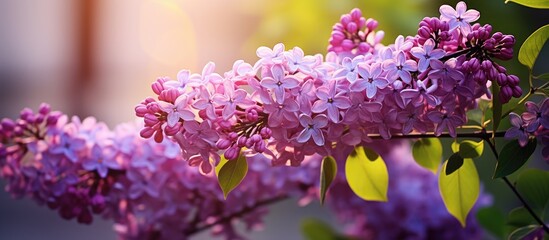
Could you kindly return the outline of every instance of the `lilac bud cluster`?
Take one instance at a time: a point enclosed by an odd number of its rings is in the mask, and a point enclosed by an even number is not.
[[[374,50],[380,43],[384,35],[384,31],[373,31],[378,27],[378,22],[371,18],[365,19],[359,9],[353,9],[349,14],[345,14],[341,16],[340,22],[334,25],[329,42],[328,51],[333,52],[347,52],[355,56],[374,52]]]

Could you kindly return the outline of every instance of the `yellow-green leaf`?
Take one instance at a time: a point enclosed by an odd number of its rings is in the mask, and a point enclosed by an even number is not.
[[[451,145],[451,150],[452,148],[453,153],[457,153],[459,150],[459,142],[458,144],[457,140],[454,140]]]
[[[321,167],[320,182],[320,201],[322,205],[324,202],[327,190],[335,178],[337,173],[337,164],[334,158],[330,156],[328,156],[323,159]]]
[[[439,165],[441,161],[442,157],[443,150],[442,149],[442,145],[439,139],[435,138],[424,138],[415,142],[412,149],[412,153],[415,160],[418,164],[436,174]]]
[[[464,158],[475,158],[481,156],[483,152],[484,148],[484,141],[480,140],[482,141],[477,142],[470,140],[465,140],[460,143],[459,148],[459,154]]]
[[[549,0],[506,0],[505,3],[512,2],[514,2],[521,5],[533,8],[545,9],[549,9]]]
[[[247,162],[246,157],[240,154],[238,158],[234,160],[227,161],[220,169],[218,173],[218,181],[221,188],[224,194],[225,199],[231,191],[239,185],[246,175],[248,170],[248,166]]]
[[[215,168],[216,177],[217,176],[219,176],[219,172],[221,169],[228,161],[224,156],[223,153],[220,157],[220,160],[218,164]]]
[[[532,70],[539,53],[543,47],[545,43],[549,37],[549,24],[540,28],[530,35],[525,41],[521,47],[519,51],[519,55],[518,56],[519,62],[526,66],[531,70]]]
[[[478,174],[474,163],[472,159],[468,158],[463,160],[463,164],[460,168],[449,175],[445,174],[448,161],[445,162],[442,170],[439,176],[439,189],[444,203],[449,212],[460,222],[463,227],[465,227],[467,216],[478,198],[480,190],[480,186]]]
[[[357,146],[347,158],[345,169],[348,184],[356,195],[366,200],[379,201],[387,201],[387,192],[389,180],[387,168],[382,158],[376,152],[371,149],[360,146]]]

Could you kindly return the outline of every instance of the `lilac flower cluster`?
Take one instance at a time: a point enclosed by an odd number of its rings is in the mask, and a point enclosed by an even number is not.
[[[15,197],[30,197],[39,204],[44,205],[59,212],[60,216],[66,219],[76,219],[81,223],[90,224],[93,220],[93,214],[112,219],[115,223],[115,229],[122,239],[185,239],[201,231],[211,229],[213,234],[222,235],[227,239],[238,239],[240,234],[233,228],[233,223],[241,220],[250,231],[262,227],[262,216],[268,212],[265,205],[291,197],[308,197],[317,191],[312,188],[318,178],[318,162],[314,162],[303,168],[270,168],[270,162],[263,158],[252,157],[248,173],[242,184],[225,200],[217,182],[217,178],[212,174],[205,176],[182,159],[180,147],[176,143],[166,140],[159,143],[138,136],[138,129],[142,127],[135,124],[121,124],[113,131],[90,117],[82,121],[76,117],[70,120],[59,112],[51,112],[48,105],[42,104],[37,114],[28,109],[23,110],[18,120],[2,119],[0,126],[0,175],[7,183],[5,189]]]
[[[166,136],[180,145],[184,157],[192,166],[199,166],[203,173],[209,173],[220,159],[219,152],[223,150],[226,159],[236,159],[242,150],[247,154],[263,154],[269,157],[275,165],[298,165],[306,157],[316,153],[325,156],[332,154],[333,146],[353,146],[370,141],[368,134],[378,134],[386,140],[394,134],[434,131],[437,136],[447,131],[455,138],[456,129],[467,122],[466,111],[476,107],[476,99],[485,96],[491,97],[490,84],[496,84],[501,87],[500,99],[505,102],[522,94],[517,77],[506,73],[504,68],[494,62],[491,58],[511,59],[514,37],[492,32],[491,25],[470,24],[479,18],[478,11],[466,9],[465,3],[460,2],[455,9],[446,5],[440,8],[441,18],[426,18],[421,21],[417,36],[399,36],[393,45],[385,46],[378,44],[384,33],[373,31],[377,24],[376,20],[364,19],[356,8],[334,26],[328,55],[306,55],[298,46],[287,51],[282,43],[273,48],[261,47],[257,50],[259,60],[253,65],[240,60],[235,62],[232,69],[222,76],[214,72],[214,63],[208,63],[200,75],[184,70],[178,73],[177,79],[161,78],[151,85],[157,99],[150,97],[141,102],[135,109],[137,116],[144,119],[145,126],[140,135],[161,142]]]
[[[543,146],[542,154],[545,161],[549,162],[549,99],[545,98],[539,105],[528,100],[525,104],[525,110],[520,116],[512,111],[509,115],[509,120],[512,126],[505,132],[505,138],[510,139],[518,139],[519,145],[523,147],[526,146],[531,136],[536,137]]]
[[[26,108],[17,120],[2,119],[0,127],[0,175],[7,183],[6,190],[16,197],[27,197],[58,211],[61,217],[68,219],[76,218],[80,223],[92,223],[94,213],[115,221],[115,228],[121,239],[185,239],[203,230],[211,229],[214,235],[220,235],[226,239],[243,239],[232,225],[236,222],[243,222],[249,231],[262,228],[262,218],[267,212],[267,205],[291,197],[301,197],[300,204],[306,204],[318,197],[319,155],[307,158],[299,168],[278,167],[272,168],[268,159],[260,153],[249,157],[249,172],[240,186],[224,199],[214,176],[200,174],[198,168],[190,167],[180,154],[180,148],[176,143],[166,140],[159,143],[138,136],[139,124],[121,124],[111,131],[102,123],[89,118],[82,121],[75,117],[70,120],[59,112],[51,112],[49,105],[43,104],[37,114]],[[384,142],[375,146],[387,163],[391,177],[388,203],[374,203],[364,201],[355,196],[345,182],[344,173],[340,172],[328,195],[328,203],[342,222],[348,224],[348,234],[365,239],[395,237],[402,235],[422,237],[461,236],[468,239],[478,237],[478,226],[471,220],[465,230],[446,211],[440,199],[435,176],[413,163],[409,145],[401,142]],[[345,147],[335,157],[344,159],[353,147]]]
[[[378,151],[386,163],[390,176],[388,192],[388,203],[365,201],[355,195],[346,182],[343,163],[339,168],[338,175],[328,193],[326,202],[339,221],[343,224],[346,234],[357,239],[483,239],[483,233],[475,218],[475,213],[477,209],[491,204],[491,196],[482,193],[467,220],[467,227],[463,229],[459,222],[445,210],[444,204],[440,196],[436,175],[419,166],[413,159],[409,143],[405,141],[391,140],[369,144],[370,147]],[[344,159],[353,148],[346,148],[335,158]]]

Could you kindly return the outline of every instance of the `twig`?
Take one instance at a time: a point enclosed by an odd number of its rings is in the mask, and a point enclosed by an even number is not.
[[[527,210],[530,214],[536,221],[538,224],[542,226],[545,232],[549,234],[549,228],[539,216],[535,213],[531,207],[522,196],[515,187],[506,176],[502,177],[502,178],[506,184],[513,192],[522,203]],[[487,138],[483,139],[487,142],[494,155],[499,162],[499,156],[496,149],[494,144]]]
[[[284,194],[284,195],[275,196],[275,197],[256,202],[256,204],[252,206],[246,206],[241,210],[220,218],[214,222],[193,228],[192,228],[185,232],[185,236],[190,236],[198,233],[208,229],[216,225],[231,221],[233,219],[239,217],[248,213],[260,207],[276,203],[289,198],[289,196]]]

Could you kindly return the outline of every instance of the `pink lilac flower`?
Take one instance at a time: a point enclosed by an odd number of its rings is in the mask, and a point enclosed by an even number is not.
[[[223,84],[224,90],[224,94],[218,94],[214,97],[214,101],[221,106],[224,106],[222,116],[226,120],[233,116],[235,113],[237,106],[246,107],[251,105],[255,102],[247,98],[247,92],[242,89],[235,89],[234,83],[231,81],[225,81]]]
[[[82,151],[86,148],[86,143],[84,139],[80,138],[76,138],[72,136],[67,133],[65,133],[59,136],[60,141],[58,145],[54,146],[50,151],[57,154],[63,154],[69,159],[73,162],[77,162],[82,155]]]
[[[525,104],[526,111],[522,113],[521,117],[527,126],[526,130],[531,133],[535,132],[540,127],[538,126],[542,126],[546,129],[549,129],[549,118],[548,114],[549,108],[549,100],[545,99],[542,103],[540,108],[536,103],[529,101],[528,100]]]
[[[256,52],[257,56],[262,59],[256,64],[264,64],[273,63],[277,64],[282,63],[283,59],[283,54],[285,46],[281,43],[274,45],[273,49],[269,49],[268,47],[264,47],[264,46],[258,48]]]
[[[204,67],[201,75],[195,74],[191,75],[190,78],[189,82],[189,86],[194,87],[202,86],[208,83],[219,84],[223,82],[223,78],[218,74],[214,72],[215,70],[215,63],[211,62],[208,62]]]
[[[465,2],[461,1],[462,2],[458,2],[455,9],[448,5],[442,5],[440,8],[441,20],[449,21],[450,30],[458,28],[462,31],[465,36],[469,33],[471,29],[470,24],[480,18],[480,13],[476,10],[471,9],[467,11],[467,6]]]
[[[104,178],[107,176],[109,169],[121,169],[120,164],[116,161],[113,150],[106,147],[102,147],[96,144],[92,147],[90,157],[82,163],[83,169],[90,171],[97,171],[100,177]]]
[[[302,114],[299,118],[299,122],[304,129],[301,131],[297,137],[297,141],[301,143],[307,142],[312,137],[316,145],[323,146],[325,142],[324,136],[321,129],[328,125],[328,120],[325,115],[321,114],[317,115],[313,118],[308,115]]]
[[[452,58],[443,63],[442,61],[436,60],[430,61],[430,65],[432,69],[428,74],[429,78],[434,79],[438,79],[442,82],[441,87],[447,91],[449,91],[454,88],[456,84],[464,80],[465,78],[463,73],[456,69],[457,62],[455,58]]]
[[[529,135],[524,123],[522,119],[518,114],[514,113],[510,113],[509,116],[509,120],[511,124],[511,128],[509,128],[506,132],[504,138],[509,139],[517,138],[520,146],[524,147],[528,143]]]
[[[290,98],[286,98],[282,104],[276,103],[270,104],[265,106],[265,113],[269,114],[268,118],[268,122],[270,127],[277,127],[285,123],[285,125],[291,124],[296,122],[297,118],[297,113],[296,113],[299,109],[298,103],[294,100]]]
[[[167,102],[161,101],[158,103],[160,108],[163,111],[167,113],[167,120],[168,126],[172,127],[176,125],[176,123],[182,120],[187,121],[194,120],[195,116],[193,112],[188,109],[188,96],[184,94],[176,98],[174,103]]]
[[[445,51],[441,49],[435,49],[435,44],[433,40],[429,38],[422,47],[415,47],[410,50],[411,54],[418,59],[419,59],[418,64],[418,69],[421,73],[422,72],[426,71],[429,66],[431,61],[435,59],[439,59],[443,57],[445,55]]]
[[[264,87],[268,89],[273,89],[275,97],[277,103],[281,103],[285,100],[286,89],[293,89],[299,85],[299,80],[291,75],[286,75],[284,69],[281,65],[276,64],[271,67],[271,71],[272,77],[266,77],[262,79],[261,84]]]
[[[199,110],[204,110],[206,114],[206,115],[210,120],[214,120],[218,117],[217,116],[215,112],[214,97],[215,95],[211,93],[215,92],[212,85],[205,85],[207,86],[202,86],[196,89],[201,93],[197,94],[200,96],[199,97],[192,105],[193,107]]]
[[[318,88],[316,94],[319,99],[313,104],[312,108],[312,112],[317,113],[321,113],[327,110],[328,117],[332,122],[337,123],[340,121],[340,110],[348,109],[351,105],[351,103],[345,92],[341,92],[337,93],[336,81],[331,81],[328,85]]]
[[[350,83],[354,83],[357,80],[358,76],[358,64],[363,62],[365,57],[360,55],[352,59],[348,57],[343,58],[341,64],[343,67],[335,72],[334,74],[334,78],[342,77],[344,76]]]
[[[404,52],[400,51],[397,54],[395,59],[391,59],[383,62],[383,68],[388,71],[387,76],[389,76],[389,79],[395,81],[398,77],[405,83],[410,84],[412,79],[411,72],[417,71],[417,63],[412,60],[407,60]]]
[[[297,71],[299,71],[303,73],[308,74],[312,73],[312,66],[316,61],[315,57],[309,56],[304,56],[304,53],[302,49],[298,47],[294,47],[293,49],[285,54],[285,56],[287,60],[288,68],[290,73],[294,73]]]
[[[379,89],[383,89],[388,86],[389,82],[385,78],[381,76],[382,71],[382,67],[380,63],[376,63],[372,65],[359,65],[358,70],[359,74],[361,78],[358,79],[353,83],[350,86],[351,91],[358,92],[366,90],[366,95],[368,98],[372,98],[375,96]]]
[[[191,136],[187,139],[194,141],[194,144],[203,149],[216,145],[214,144],[219,140],[219,136],[217,132],[213,129],[209,121],[205,121],[201,123],[194,121],[188,121],[183,124],[184,129],[187,131],[185,132]]]
[[[432,111],[427,113],[427,118],[433,122],[436,126],[435,131],[435,135],[441,135],[444,130],[448,130],[450,136],[455,137],[457,136],[456,129],[459,126],[463,125],[465,122],[461,115],[451,112]]]

